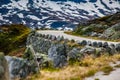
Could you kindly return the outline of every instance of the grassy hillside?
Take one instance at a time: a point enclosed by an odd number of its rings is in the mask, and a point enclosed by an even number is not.
[[[30,31],[31,30],[27,27],[21,24],[14,24],[10,25],[4,25],[0,26],[0,52],[4,52],[6,54],[11,53],[9,52],[15,51],[20,49],[25,50],[23,48],[25,47],[26,39]]]

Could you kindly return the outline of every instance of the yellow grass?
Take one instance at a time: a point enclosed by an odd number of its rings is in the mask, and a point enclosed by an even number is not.
[[[54,71],[50,72],[52,71],[42,70],[40,72],[40,74],[35,75],[28,79],[29,80],[83,80],[83,78],[94,75],[96,72],[101,71],[102,71],[103,68],[109,65],[110,62],[114,62],[113,63],[119,60],[120,60],[120,54],[116,54],[112,56],[106,56],[104,55],[98,58],[92,58],[91,56],[87,56],[85,59],[80,62],[76,62],[74,65],[70,65],[63,68],[57,71]]]

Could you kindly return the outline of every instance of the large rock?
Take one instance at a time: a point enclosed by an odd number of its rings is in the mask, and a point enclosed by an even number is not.
[[[94,47],[88,46],[86,46],[80,50],[80,53],[85,54],[95,54],[96,53],[96,49]]]
[[[60,67],[65,66],[67,62],[67,58],[66,45],[64,44],[53,44],[49,50],[48,51],[48,58],[50,58],[53,62],[54,67]]]
[[[8,64],[5,58],[3,53],[0,53],[0,80],[10,80],[9,73]]]
[[[74,48],[70,51],[69,51],[67,55],[69,61],[70,60],[80,60],[82,58],[82,54],[80,53],[80,49]]]
[[[98,47],[102,47],[103,45],[103,43],[102,42],[98,42],[97,46],[98,44]]]
[[[120,52],[120,43],[115,45],[117,46],[115,47],[117,52]]]
[[[29,75],[33,73],[37,73],[39,68],[38,67],[34,61],[29,61],[25,59],[14,57],[6,56],[6,58],[9,64],[9,71],[8,71],[10,75],[10,77],[12,80],[16,79],[20,79],[25,78]]]
[[[40,68],[51,67],[52,65],[52,64],[49,58],[48,59],[48,55],[40,53],[36,53],[35,55],[37,59],[37,61],[39,65]]]
[[[97,47],[98,45],[98,43],[97,42],[93,42],[92,45],[93,47]]]
[[[97,57],[98,56],[102,55],[105,51],[105,49],[103,48],[98,48],[90,46],[86,46],[80,50],[80,53],[84,55],[84,57],[87,53],[87,55],[91,55],[91,54]]]
[[[83,46],[87,45],[87,41],[85,40],[84,40],[80,42],[80,45]]]
[[[105,48],[109,46],[107,42],[104,42],[103,45],[104,49]]]
[[[103,36],[103,38],[112,39],[113,40],[120,39],[120,23],[119,23],[117,24],[116,24],[104,31]]]

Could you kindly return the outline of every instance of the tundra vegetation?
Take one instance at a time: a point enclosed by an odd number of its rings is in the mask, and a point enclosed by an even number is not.
[[[25,47],[27,45],[25,45],[27,37],[30,32],[30,29],[27,27],[21,24],[13,24],[11,25],[1,25],[0,28],[0,52],[4,52],[7,56],[7,54],[12,55],[16,55],[20,56],[22,52],[23,53],[25,49]]]

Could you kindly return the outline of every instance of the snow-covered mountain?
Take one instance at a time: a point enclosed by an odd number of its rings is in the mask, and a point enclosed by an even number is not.
[[[22,23],[28,26],[33,27],[47,27],[60,28],[58,29],[63,28],[68,29],[75,26],[77,24],[82,21],[95,18],[104,16],[110,14],[115,13],[118,11],[120,11],[120,0],[0,0],[0,25],[4,24],[21,23]]]

